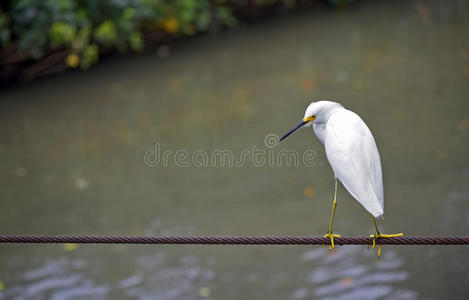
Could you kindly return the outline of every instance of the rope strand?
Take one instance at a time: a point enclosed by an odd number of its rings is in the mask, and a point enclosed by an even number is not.
[[[0,243],[68,243],[101,244],[174,244],[225,245],[330,245],[330,239],[321,237],[297,236],[83,236],[79,235],[65,236],[33,235],[0,235]],[[469,236],[461,237],[438,237],[416,236],[414,237],[404,237],[382,238],[377,239],[376,244],[381,245],[469,245]],[[339,237],[334,239],[335,245],[370,245],[374,240],[370,237]]]

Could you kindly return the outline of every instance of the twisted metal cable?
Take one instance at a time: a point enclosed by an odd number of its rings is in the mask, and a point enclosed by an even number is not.
[[[0,243],[74,243],[97,244],[170,244],[231,245],[329,245],[331,239],[322,237],[298,236],[83,236],[79,235],[67,236],[25,235],[0,235]],[[438,237],[416,236],[414,237],[404,237],[382,238],[377,239],[376,244],[387,245],[469,245],[469,236],[461,237]],[[342,237],[334,239],[335,245],[369,245],[373,243],[373,238],[369,237]]]

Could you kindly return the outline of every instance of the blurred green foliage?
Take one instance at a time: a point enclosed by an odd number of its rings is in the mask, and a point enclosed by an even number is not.
[[[141,51],[145,47],[144,37],[145,33],[158,30],[163,31],[170,35],[191,35],[214,28],[235,26],[238,22],[233,12],[233,7],[248,7],[254,5],[259,7],[270,6],[281,3],[290,6],[295,4],[296,0],[135,0],[9,0],[0,5],[0,50],[12,44],[16,46],[17,50],[28,53],[33,59],[39,59],[52,51],[64,49],[70,52],[65,61],[69,67],[79,67],[86,69],[98,60],[100,49],[112,49]],[[328,0],[335,5],[340,5],[352,0]]]
[[[4,47],[5,46],[9,43],[10,39],[10,35],[9,20],[8,16],[0,9],[0,47]]]

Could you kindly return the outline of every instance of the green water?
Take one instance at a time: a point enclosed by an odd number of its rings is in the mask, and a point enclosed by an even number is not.
[[[219,149],[228,150],[237,161],[243,151],[265,150],[265,157],[280,150],[265,145],[267,134],[283,134],[301,119],[308,103],[314,99],[334,99],[363,117],[375,136],[383,163],[386,217],[377,224],[384,233],[403,232],[407,235],[467,235],[469,226],[469,101],[469,4],[465,1],[364,1],[346,10],[304,12],[217,35],[198,37],[172,45],[169,56],[161,58],[155,51],[106,60],[87,72],[71,72],[18,85],[0,92],[0,234],[243,235],[319,235],[327,232],[334,181],[321,145],[309,129],[300,130],[283,142],[279,149],[316,152],[308,166],[301,161],[299,167],[255,162],[250,155],[235,167],[213,162],[210,156]],[[379,262],[375,251],[364,246],[337,247],[332,253],[318,246],[190,246],[83,245],[66,250],[63,245],[0,245],[0,299],[448,299],[464,299],[469,291],[469,247],[457,246],[411,247],[385,246]],[[364,235],[372,233],[369,216],[340,185],[334,231],[343,235]],[[151,152],[158,144],[161,154],[173,151],[165,163],[156,164]],[[191,160],[195,153],[206,153],[210,161],[204,168]],[[178,165],[174,158],[178,149],[189,156]]]

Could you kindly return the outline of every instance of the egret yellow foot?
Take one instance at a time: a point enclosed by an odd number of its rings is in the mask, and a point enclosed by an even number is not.
[[[376,240],[380,238],[389,238],[403,236],[403,233],[391,234],[381,234],[379,232],[369,236],[373,238],[373,240],[372,247],[375,248],[376,244]],[[380,257],[381,253],[382,246],[380,243],[378,246],[378,257]]]
[[[328,233],[323,236],[326,238],[330,238],[331,242],[330,247],[329,245],[329,250],[331,250],[335,247],[334,242],[334,238],[336,237],[340,237],[342,236],[338,234],[334,234],[331,232]]]

